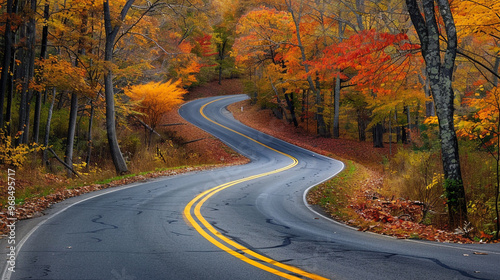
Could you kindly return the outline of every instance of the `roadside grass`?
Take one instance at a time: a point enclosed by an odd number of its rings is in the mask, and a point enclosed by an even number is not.
[[[371,173],[367,168],[350,160],[345,161],[345,169],[333,178],[311,189],[307,195],[307,201],[311,204],[318,205],[329,215],[337,221],[343,221],[348,224],[356,226],[360,224],[354,221],[357,220],[357,214],[351,206],[355,203],[357,203],[357,194],[365,188],[362,182],[370,179]]]

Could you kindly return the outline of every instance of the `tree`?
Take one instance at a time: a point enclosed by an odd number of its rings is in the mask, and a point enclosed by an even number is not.
[[[310,89],[316,96],[315,100],[317,108],[316,116],[317,122],[317,131],[320,136],[327,136],[326,124],[323,117],[324,108],[323,99],[321,94],[321,90],[319,82],[319,77],[314,81],[310,71],[310,66],[306,62],[308,61],[305,47],[301,33],[300,25],[305,11],[305,6],[302,0],[297,6],[290,0],[285,0],[288,10],[292,18],[295,28],[295,32],[296,46],[299,47],[301,60],[306,74],[306,78]]]
[[[109,68],[104,75],[106,108],[106,127],[108,142],[112,159],[116,170],[118,174],[122,174],[128,172],[127,165],[119,147],[116,130],[115,110],[115,106],[113,82],[113,73],[111,68]],[[111,15],[109,0],[103,2],[105,34],[105,54],[104,61],[111,63],[113,59],[113,54],[114,46],[116,42],[116,38],[121,28],[121,24],[135,0],[129,0],[127,1],[119,14],[118,19],[113,18]]]
[[[182,102],[182,97],[187,91],[181,87],[181,81],[179,80],[175,82],[169,81],[165,83],[155,82],[151,82],[147,84],[131,86],[125,90],[125,94],[131,98],[131,100],[137,102],[136,110],[141,113],[140,118],[151,128],[149,138],[149,144],[151,144],[151,137],[154,130],[158,125],[166,113]]]
[[[6,18],[5,21],[4,44],[2,69],[0,81],[0,129],[4,129],[4,103],[6,95],[8,83],[10,79],[10,68],[12,57],[13,38],[12,37],[12,28],[13,6],[13,0],[7,0],[6,4],[7,8],[6,12],[3,16]]]
[[[436,106],[436,113],[439,123],[439,132],[441,143],[442,162],[444,171],[445,185],[445,192],[447,199],[450,227],[460,227],[467,219],[467,208],[464,188],[460,166],[457,137],[454,126],[454,94],[452,86],[452,81],[457,51],[457,35],[454,21],[448,0],[423,0],[422,11],[416,0],[406,0],[407,8],[421,44],[421,50],[426,66],[427,75]],[[443,60],[441,57],[440,40],[441,35],[446,37],[446,48]],[[443,21],[445,34],[441,34],[438,23],[439,19]],[[436,11],[435,3],[439,10],[439,15]]]

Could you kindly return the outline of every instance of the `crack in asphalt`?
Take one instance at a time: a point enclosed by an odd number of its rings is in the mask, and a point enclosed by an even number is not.
[[[279,226],[284,228],[286,229],[290,229],[290,227],[276,223],[273,219],[268,218],[267,220],[266,218],[266,223],[273,225]]]
[[[102,228],[90,231],[81,232],[77,232],[69,233],[67,234],[74,234],[91,233],[95,233],[104,231],[109,230],[118,229],[119,227],[115,225],[110,224],[103,222],[97,221],[103,218],[103,216],[101,215],[96,215],[98,216],[91,220],[92,223],[94,223],[108,227],[106,228]]]

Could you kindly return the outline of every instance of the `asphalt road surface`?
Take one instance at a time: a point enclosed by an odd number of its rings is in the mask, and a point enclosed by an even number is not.
[[[281,141],[244,126],[234,119],[225,108],[228,104],[245,99],[244,95],[202,99],[185,104],[179,112],[187,120],[218,137],[234,149],[250,158],[251,164],[178,175],[96,192],[67,200],[54,206],[42,217],[17,223],[15,268],[3,262],[3,279],[261,279],[500,279],[500,244],[465,245],[403,240],[357,231],[325,218],[304,203],[304,193],[308,188],[337,174],[344,167],[341,162],[324,157]],[[7,259],[7,242],[4,238],[0,244]]]

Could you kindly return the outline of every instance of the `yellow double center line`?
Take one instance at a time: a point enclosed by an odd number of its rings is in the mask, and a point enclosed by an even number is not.
[[[298,164],[298,160],[292,156],[272,148],[260,142],[234,130],[220,124],[207,117],[203,111],[207,105],[225,98],[221,98],[210,102],[204,105],[200,109],[200,114],[206,119],[211,122],[232,132],[242,136],[254,142],[291,159],[292,163],[282,168],[272,171],[247,177],[245,178],[229,182],[215,187],[201,193],[188,203],[184,210],[184,214],[188,222],[205,238],[220,249],[241,260],[254,266],[287,279],[303,279],[303,277],[314,279],[328,279],[317,275],[304,271],[296,267],[284,264],[257,253],[226,237],[215,229],[201,214],[201,207],[207,200],[215,194],[225,189],[240,183],[248,181],[284,171],[290,169]]]

